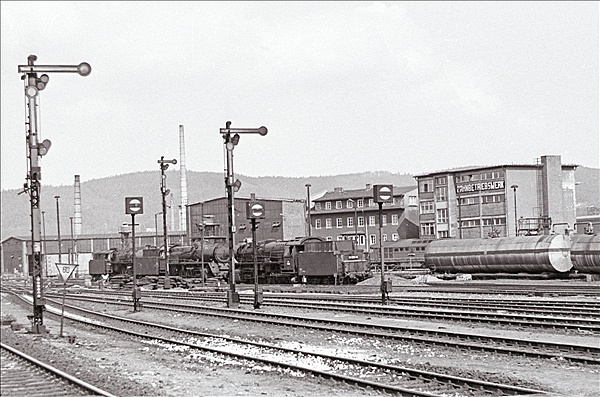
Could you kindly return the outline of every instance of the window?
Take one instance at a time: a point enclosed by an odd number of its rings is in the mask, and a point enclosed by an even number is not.
[[[342,218],[336,218],[336,227],[338,228],[342,228],[343,226],[343,222]]]
[[[504,171],[499,171],[495,172],[492,172],[492,179],[499,179],[504,178]]]
[[[369,208],[370,207],[374,206],[374,199],[372,198],[370,198],[368,204]]]
[[[416,206],[417,204],[417,196],[409,196],[409,206]]]
[[[375,216],[369,216],[369,226],[375,226],[376,222],[375,224]]]
[[[332,208],[331,203],[332,202],[326,202],[325,205],[326,210],[330,210]]]
[[[358,244],[361,245],[365,245],[366,240],[364,235],[359,235],[358,238]]]
[[[438,238],[448,238],[449,236],[449,235],[448,231],[439,231],[438,234]]]
[[[419,192],[422,193],[433,192],[433,180],[425,180],[419,182]]]
[[[327,218],[326,221],[326,229],[331,229],[332,227],[332,220],[331,218]]]
[[[480,176],[481,180],[484,180],[493,179],[492,174],[492,172],[483,172],[485,173],[481,173]]]
[[[398,233],[393,233],[392,236],[392,241],[397,241],[399,240],[399,236]]]
[[[347,217],[347,227],[349,227],[349,228],[354,226],[354,218],[352,217]]]
[[[360,208],[364,207],[364,199],[358,199],[357,202],[357,207]]]
[[[421,235],[425,236],[426,235],[433,235],[435,230],[435,228],[434,223],[430,222],[426,223],[422,223],[421,226]]]
[[[392,216],[391,221],[392,225],[398,225],[398,214],[392,214]]]
[[[333,241],[332,236],[327,236],[326,239],[326,241],[332,241],[332,239]]]
[[[506,225],[506,218],[494,218],[493,221],[494,221],[494,225]]]
[[[322,203],[318,202],[316,203],[315,204],[315,209],[317,210],[321,210],[321,204]]]
[[[376,235],[372,234],[369,237],[370,241],[370,245],[375,245],[376,243]]]
[[[437,217],[437,223],[447,223],[448,219],[448,209],[437,209],[437,213],[436,211]]]
[[[434,205],[433,201],[423,201],[425,202],[421,202],[421,214],[433,213],[434,211]]]
[[[359,227],[363,227],[365,224],[365,218],[363,217],[358,217],[358,225]]]
[[[388,241],[388,239],[387,234],[382,234],[382,239],[384,242]]]
[[[436,201],[446,201],[447,199],[447,188],[446,186],[442,186],[440,187],[436,187],[435,190],[435,197]]]
[[[354,208],[354,201],[350,199],[348,200],[347,200],[346,204],[346,208]]]
[[[344,238],[343,236],[337,236],[337,241],[341,241],[345,239]]]
[[[447,183],[447,179],[444,175],[444,177],[436,177],[435,180],[435,184],[438,185],[446,185]]]
[[[387,224],[387,215],[382,215],[382,226],[386,226]]]
[[[485,218],[487,219],[482,219],[482,225],[485,226],[492,226],[493,224],[493,219],[489,218]]]
[[[316,219],[315,222],[315,228],[317,229],[321,229],[321,219]]]
[[[467,220],[461,221],[461,226],[464,227],[475,227],[480,225],[480,220],[478,219],[474,219],[476,220]]]
[[[462,205],[468,205],[477,204],[478,202],[477,197],[467,197],[465,198],[460,198],[459,200],[459,204]]]
[[[340,201],[336,201],[336,209],[341,209],[342,207],[342,202]]]
[[[505,197],[502,193],[502,195],[494,195],[482,196],[482,203],[486,204],[487,203],[498,203],[503,202],[505,201]]]

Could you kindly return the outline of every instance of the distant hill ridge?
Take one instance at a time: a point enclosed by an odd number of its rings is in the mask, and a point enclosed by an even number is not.
[[[124,213],[125,196],[144,196],[144,214],[137,216],[136,220],[141,226],[140,231],[155,227],[155,214],[162,211],[160,188],[160,173],[156,171],[145,171],[114,176],[81,182],[82,216],[82,234],[107,233],[114,233],[123,222],[128,222],[132,219]],[[236,196],[247,197],[254,192],[258,198],[276,198],[305,199],[307,194],[306,184],[310,183],[311,199],[340,186],[346,190],[365,188],[367,184],[383,183],[398,186],[416,186],[416,182],[412,174],[403,174],[384,171],[376,171],[329,176],[291,177],[272,176],[252,177],[236,174],[242,185]],[[55,196],[60,195],[60,216],[61,234],[70,235],[70,217],[74,217],[74,185],[42,186],[41,197],[41,207],[44,213],[46,235],[57,235],[56,208]],[[25,194],[17,195],[18,189],[2,191],[1,235],[3,239],[13,236],[30,236],[29,197]],[[188,204],[225,196],[224,175],[219,172],[197,172],[188,170],[187,175]],[[583,167],[579,167],[575,173],[577,184],[578,214],[586,214],[589,206],[600,208],[600,169]],[[179,170],[166,171],[167,186],[172,192],[174,207],[181,204]],[[176,228],[180,225],[177,216],[175,222]],[[159,215],[159,226],[163,224]]]
[[[124,214],[124,198],[130,196],[144,196],[144,214],[136,216],[136,223],[139,222],[142,230],[155,227],[155,214],[162,211],[162,200],[160,190],[160,173],[156,171],[144,171],[90,180],[81,182],[82,234],[105,233],[114,233],[122,223],[131,221],[130,216]],[[337,187],[348,189],[356,189],[365,188],[367,184],[390,183],[399,186],[417,185],[412,175],[379,171],[330,176],[290,177],[273,176],[253,177],[236,174],[242,185],[236,196],[247,197],[254,192],[258,198],[276,198],[305,199],[307,194],[306,184],[310,183],[311,198]],[[70,217],[74,217],[74,185],[62,186],[42,186],[41,197],[41,207],[44,213],[46,231],[48,235],[57,235],[56,206],[55,196],[59,194],[61,234],[70,235]],[[30,235],[29,198],[26,194],[18,195],[18,189],[2,191],[2,240],[11,236],[26,236]],[[219,172],[197,172],[187,170],[187,181],[188,204],[225,196],[224,175]],[[177,207],[181,204],[179,169],[166,171],[167,187],[172,191],[173,205]],[[158,216],[158,224],[162,225],[162,217]],[[179,222],[176,214],[175,223],[177,229]],[[170,218],[166,221],[170,224]]]

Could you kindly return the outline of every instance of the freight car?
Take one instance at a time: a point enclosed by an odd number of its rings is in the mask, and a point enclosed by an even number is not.
[[[568,272],[572,267],[570,252],[570,239],[562,234],[555,235],[527,236],[481,239],[448,239],[432,241],[426,248],[425,257],[427,267],[437,272],[462,273],[521,273],[541,273],[545,272],[558,273]]]
[[[591,234],[578,234],[572,235],[571,254],[571,260],[573,264],[573,268],[578,272],[583,273],[600,273],[600,236],[598,233],[592,234],[593,228]]]
[[[319,237],[304,237],[287,241],[271,240],[257,242],[256,247],[257,254],[256,259],[258,270],[258,282],[263,284],[284,283],[335,284],[354,284],[371,276],[364,251],[357,249],[355,242],[350,240],[338,241],[325,241]],[[250,241],[238,245],[236,252],[237,267],[241,282],[250,283],[254,282],[254,266],[253,245]]]
[[[389,242],[384,242],[383,250],[384,260],[384,264],[387,270],[394,271],[413,269],[423,269],[425,264],[425,250],[428,244],[434,240],[428,239],[400,239],[400,240]],[[369,258],[372,268],[377,268],[381,265],[380,252],[379,246],[374,246]]]

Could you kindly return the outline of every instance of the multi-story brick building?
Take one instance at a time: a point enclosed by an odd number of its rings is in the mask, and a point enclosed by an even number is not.
[[[538,164],[510,164],[460,168],[423,174],[415,176],[418,184],[420,238],[478,238],[496,236],[500,237],[540,233],[551,233],[553,228],[573,228],[576,222],[575,181],[574,171],[578,166],[561,164],[561,156],[543,156]]]
[[[252,237],[252,232],[250,222],[246,217],[246,204],[253,199],[259,202],[264,206],[265,218],[258,220],[256,235],[257,242],[268,239],[287,240],[306,235],[305,200],[286,199],[235,197],[234,202],[235,218],[234,222],[235,228],[235,239],[236,243]],[[204,238],[212,238],[219,237],[228,239],[228,209],[227,196],[213,199],[188,205],[189,234],[192,241],[202,239],[202,226],[204,222]]]
[[[333,240],[354,239],[367,250],[379,243],[379,209],[378,204],[374,202],[372,185],[367,184],[365,189],[347,190],[339,187],[313,200],[314,204],[310,212],[311,235],[323,237],[327,240]],[[393,201],[388,204],[384,204],[382,208],[382,237],[384,241],[418,237],[417,187],[413,186],[393,188]]]

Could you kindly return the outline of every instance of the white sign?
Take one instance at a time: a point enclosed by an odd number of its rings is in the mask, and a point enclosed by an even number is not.
[[[457,186],[456,190],[458,194],[459,193],[464,193],[478,191],[492,190],[501,189],[505,189],[505,180],[499,180],[499,181],[487,182],[476,183]]]
[[[79,266],[78,264],[66,264],[56,263],[56,266],[58,270],[58,273],[60,277],[64,284],[69,279],[75,269],[75,268]]]

